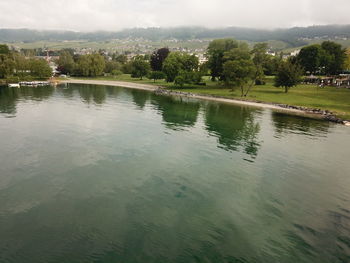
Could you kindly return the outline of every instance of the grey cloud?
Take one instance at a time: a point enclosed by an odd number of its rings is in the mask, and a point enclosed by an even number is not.
[[[143,0],[62,0],[58,1],[36,0],[0,0],[0,27],[5,28],[63,29],[89,31],[98,30],[116,30],[128,27],[141,27],[160,26],[164,27],[194,25],[213,27],[238,26],[264,28],[273,28],[297,26],[304,26],[316,24],[350,24],[350,19],[348,13],[350,6],[349,0],[264,0]]]

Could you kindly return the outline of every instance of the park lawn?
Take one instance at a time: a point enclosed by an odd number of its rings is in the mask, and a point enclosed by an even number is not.
[[[211,95],[250,101],[255,101],[308,107],[331,111],[339,117],[343,119],[350,120],[350,89],[329,87],[320,88],[314,85],[299,85],[290,89],[288,93],[284,93],[284,89],[273,87],[273,78],[267,77],[267,85],[255,86],[247,96],[242,98],[240,94],[240,90],[236,87],[232,92],[232,88],[225,88],[217,82],[210,81],[209,77],[205,77],[206,86],[192,85],[185,85],[180,91],[204,95]],[[148,84],[167,87],[167,88],[177,90],[179,89],[174,84],[165,82],[164,80],[159,80],[154,83],[152,80],[145,78],[143,80],[131,78],[127,73],[116,77],[99,77],[93,79],[108,80],[127,81],[137,83]]]

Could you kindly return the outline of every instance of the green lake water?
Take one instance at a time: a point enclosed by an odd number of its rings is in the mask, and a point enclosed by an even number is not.
[[[66,263],[184,262],[266,262],[271,263],[318,262],[350,262],[350,128],[340,125],[277,113],[267,109],[254,108],[176,97],[158,96],[150,92],[113,87],[71,84],[56,87],[0,88],[0,263]]]

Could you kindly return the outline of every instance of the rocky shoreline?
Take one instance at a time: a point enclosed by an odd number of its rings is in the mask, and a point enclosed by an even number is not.
[[[296,106],[284,104],[272,103],[260,101],[252,101],[242,100],[235,98],[233,99],[221,96],[209,95],[208,94],[202,95],[188,92],[184,92],[179,90],[170,90],[164,87],[160,86],[156,86],[148,84],[142,84],[138,83],[121,81],[99,80],[68,79],[60,83],[92,84],[99,85],[118,86],[127,88],[136,89],[147,90],[155,93],[160,95],[177,96],[190,97],[198,99],[208,100],[226,103],[247,105],[248,106],[268,108],[278,111],[282,111],[286,113],[290,113],[298,115],[305,116],[312,118],[321,119],[332,122],[345,125],[350,127],[350,121],[338,118],[335,114],[328,110],[314,109],[306,107],[300,106]]]
[[[255,106],[264,105],[268,105],[280,108],[281,109],[297,111],[301,113],[304,113],[313,117],[318,117],[325,120],[336,123],[345,125],[350,127],[350,122],[337,117],[335,114],[328,110],[316,109],[300,106],[296,106],[284,104],[272,103],[260,101],[251,101],[235,99],[230,99],[226,97],[220,96],[210,95],[204,94],[206,95],[200,95],[188,92],[176,91],[167,89],[162,87],[158,87],[154,92],[160,95],[179,96],[183,96],[197,98],[201,98],[205,97],[209,99],[224,99],[226,100],[237,101],[241,103],[251,103],[258,104]]]

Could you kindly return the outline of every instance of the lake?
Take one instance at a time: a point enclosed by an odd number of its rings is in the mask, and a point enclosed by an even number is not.
[[[350,262],[350,128],[323,121],[287,115],[269,110],[177,97],[159,96],[151,92],[114,87],[72,84],[53,87],[0,88],[0,262],[8,263],[71,262],[134,262],[269,262]]]

